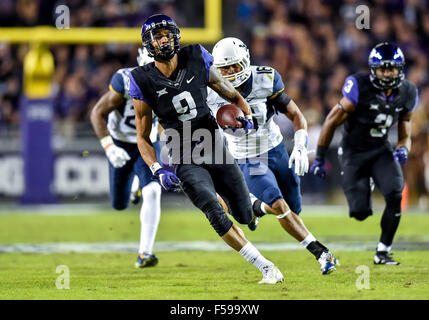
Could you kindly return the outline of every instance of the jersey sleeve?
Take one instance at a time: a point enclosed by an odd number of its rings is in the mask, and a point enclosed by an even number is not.
[[[284,84],[281,76],[276,69],[275,71],[274,69],[274,73],[273,90],[273,94],[276,94],[284,90]]]
[[[207,83],[209,80],[209,76],[210,68],[213,64],[213,62],[214,60],[212,55],[201,45],[199,45],[201,50],[203,61],[204,59],[205,69],[206,67]]]
[[[284,91],[284,84],[281,76],[278,72],[278,71],[274,69],[273,89],[273,93],[267,100],[267,106],[271,106],[275,108],[275,112],[288,113],[287,106],[291,100],[291,99]]]
[[[117,73],[115,73],[112,77],[109,86],[109,90],[120,94],[122,95],[125,94],[125,86],[123,78],[121,74]]]
[[[418,90],[416,86],[415,85],[411,85],[413,86],[410,86],[409,93],[406,106],[407,112],[408,113],[413,111],[417,105],[419,100],[418,95]]]
[[[140,88],[136,82],[132,73],[135,71],[133,71],[128,74],[128,80],[129,84],[127,84],[127,86],[128,94],[134,99],[142,100],[149,104],[149,103],[145,97],[144,97]]]
[[[355,77],[354,76],[350,76],[348,77],[347,77],[343,86],[342,91],[343,96],[345,97],[356,106],[358,104],[359,96],[359,92],[358,83]]]

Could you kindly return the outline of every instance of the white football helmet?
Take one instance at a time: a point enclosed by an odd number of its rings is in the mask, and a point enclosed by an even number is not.
[[[250,61],[250,56],[249,51],[247,47],[240,39],[232,37],[227,37],[217,42],[214,47],[212,53],[214,60],[214,66],[218,68],[236,64],[236,63],[240,65],[242,69],[240,72],[231,75],[223,76],[230,81],[234,87],[237,87],[244,83],[251,76]]]
[[[154,58],[150,57],[146,48],[138,48],[138,52],[137,61],[139,66],[141,66],[145,65],[154,61]]]

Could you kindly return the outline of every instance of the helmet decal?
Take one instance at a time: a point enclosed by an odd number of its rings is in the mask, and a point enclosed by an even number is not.
[[[373,85],[377,88],[383,90],[394,89],[400,86],[402,82],[405,77],[403,69],[405,65],[405,59],[402,50],[396,45],[385,42],[377,45],[371,50],[368,60],[368,64],[370,69],[370,79]],[[397,68],[399,72],[398,75],[391,78],[381,78],[377,76],[376,71],[379,68]]]

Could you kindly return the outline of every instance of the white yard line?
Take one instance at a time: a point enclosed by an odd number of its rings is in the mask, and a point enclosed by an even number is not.
[[[138,244],[134,242],[99,242],[95,243],[57,243],[23,244],[0,245],[0,253],[69,253],[73,252],[80,253],[95,253],[112,252],[135,253],[138,249]],[[228,251],[232,249],[222,242],[200,241],[190,241],[186,242],[157,242],[154,247],[154,252],[169,251],[183,251],[190,250],[213,251]],[[331,250],[354,251],[373,251],[375,248],[375,243],[369,242],[367,243],[325,243]],[[298,243],[254,243],[259,250],[276,251],[303,250],[302,246]],[[429,250],[429,242],[399,242],[394,244],[394,251],[400,251]]]
[[[10,205],[0,205],[0,216],[15,215],[60,216],[87,216],[113,214],[118,214],[118,211],[116,211],[106,204],[95,204],[91,203],[85,204],[63,204],[41,205],[30,205],[26,206]],[[304,217],[348,217],[348,209],[346,206],[334,205],[303,205],[302,211],[300,215]],[[425,211],[414,208],[411,208],[402,214],[407,215],[427,215],[429,218],[429,214],[421,213]],[[125,211],[120,211],[121,215],[138,213],[140,206],[131,206]],[[172,210],[177,210],[177,207],[163,207],[162,212],[167,213]],[[374,208],[374,215],[377,216],[381,215],[383,208]],[[183,207],[183,211],[198,211],[198,209],[191,207]]]

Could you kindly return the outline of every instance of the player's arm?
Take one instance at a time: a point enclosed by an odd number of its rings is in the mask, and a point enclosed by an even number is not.
[[[150,138],[150,135],[152,127],[152,110],[150,106],[143,100],[133,99],[133,104],[135,112],[135,122],[136,126],[137,142],[138,148],[143,159],[148,166],[153,170],[153,166],[161,167],[159,163],[157,162],[156,153]]]
[[[118,168],[122,167],[131,158],[125,150],[115,145],[113,140],[108,131],[106,119],[109,113],[120,106],[124,102],[124,98],[122,94],[112,90],[103,95],[97,102],[90,114],[90,119],[95,132],[99,139],[109,161],[113,167]]]
[[[316,154],[316,158],[313,163],[310,169],[310,172],[323,178],[326,174],[326,169],[324,164],[326,153],[331,142],[335,131],[337,127],[341,125],[347,118],[351,112],[355,111],[355,106],[350,100],[343,96],[339,103],[333,107],[326,118],[321,130],[319,138],[318,143]]]
[[[335,131],[338,126],[340,126],[355,109],[355,107],[353,103],[349,101],[346,97],[342,97],[339,103],[335,105],[326,118],[324,123],[322,127],[318,142],[318,155],[316,155],[316,160],[319,156],[323,156],[318,160],[324,160],[324,155],[332,140]],[[322,150],[325,152],[320,152]]]
[[[236,104],[243,112],[246,118],[251,120],[252,114],[251,109],[247,102],[241,95],[232,85],[228,80],[222,77],[222,76],[216,67],[211,66],[209,72],[209,87],[216,91],[219,95],[232,103]]]
[[[180,181],[176,175],[162,168],[161,164],[157,160],[156,153],[150,138],[150,135],[152,127],[152,109],[145,101],[137,99],[133,99],[133,104],[135,111],[135,120],[137,135],[137,142],[138,148],[143,159],[150,169],[155,178],[158,179],[163,188],[169,191],[178,191],[180,186]]]
[[[404,147],[408,150],[408,153],[411,149],[411,124],[412,112],[410,112],[403,116],[398,123],[398,139],[397,148]]]
[[[306,131],[307,129],[307,122],[303,114],[300,110],[299,108],[293,100],[292,100],[287,104],[286,109],[287,109],[286,116],[292,121],[294,128],[295,132],[302,129]]]
[[[407,113],[407,114],[400,116],[398,123],[398,142],[396,148],[393,153],[394,159],[401,164],[404,164],[407,160],[411,147],[411,122],[412,112]]]
[[[117,92],[112,91],[108,91],[98,100],[91,112],[90,117],[91,123],[93,127],[96,134],[100,140],[104,138],[109,135],[107,128],[107,117],[109,113],[117,108],[124,103],[124,99],[123,95]]]
[[[307,130],[307,122],[304,116],[296,104],[284,91],[284,85],[280,74],[274,69],[273,91],[276,92],[267,100],[267,105],[272,105],[276,110],[285,114],[292,122],[295,130],[294,139],[294,146],[291,154],[289,158],[289,169],[294,165],[295,173],[298,175],[303,175],[308,172],[309,162],[307,152],[308,137]]]

